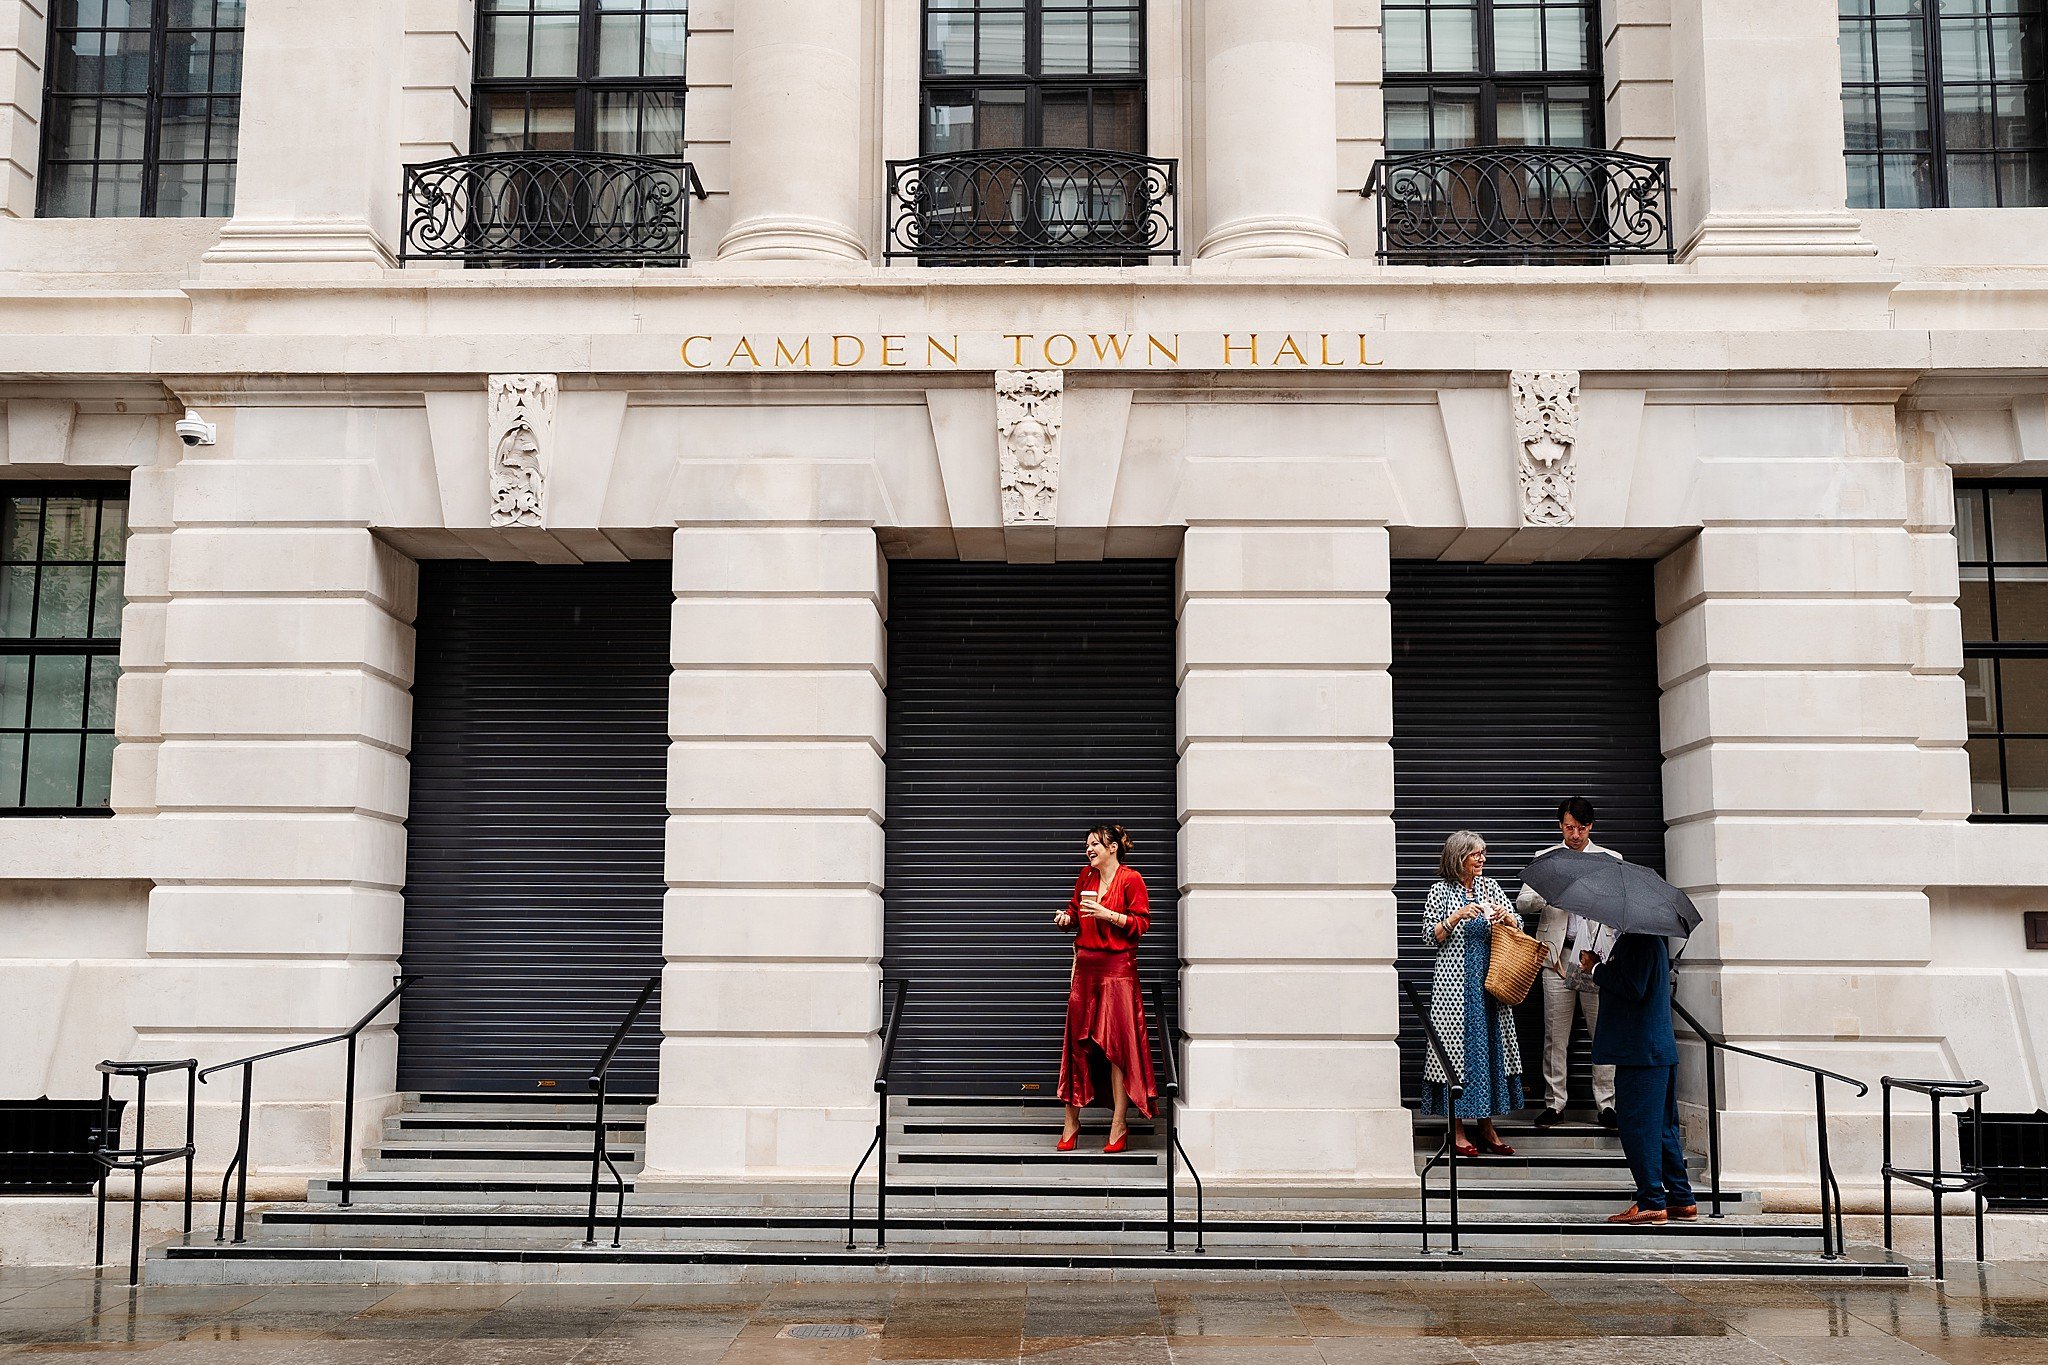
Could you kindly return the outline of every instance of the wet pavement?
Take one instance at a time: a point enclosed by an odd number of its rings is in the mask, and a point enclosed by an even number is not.
[[[120,1280],[57,1270],[0,1270],[0,1362],[252,1363],[598,1365],[867,1361],[1134,1362],[1210,1365],[1532,1365],[1750,1365],[1938,1361],[1959,1365],[2048,1365],[2048,1262],[1954,1268],[1948,1283],[1569,1276],[1506,1278],[1472,1275],[1359,1277],[1338,1282],[1285,1279],[1145,1284],[1096,1280],[900,1285],[799,1284],[675,1285],[160,1286],[130,1292]]]

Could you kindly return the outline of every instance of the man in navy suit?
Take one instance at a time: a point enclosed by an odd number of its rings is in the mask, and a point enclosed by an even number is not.
[[[1592,1046],[1592,1061],[1616,1067],[1615,1104],[1620,1138],[1638,1192],[1634,1205],[1607,1221],[1622,1224],[1656,1224],[1697,1219],[1697,1203],[1688,1178],[1676,1099],[1677,1050],[1671,1011],[1670,964],[1664,938],[1628,933],[1619,938],[1607,962],[1597,964],[1592,953],[1582,954],[1582,967],[1591,972],[1603,1000]]]

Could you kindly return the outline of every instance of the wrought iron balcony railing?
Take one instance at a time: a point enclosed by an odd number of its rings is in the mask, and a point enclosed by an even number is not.
[[[1391,154],[1375,164],[1362,193],[1378,201],[1379,259],[1406,264],[1603,264],[1614,258],[1658,257],[1675,261],[1672,231],[1672,195],[1668,160],[1594,148],[1555,146],[1490,146]]]
[[[1079,149],[1033,148],[979,150],[888,162],[890,201],[887,259],[913,258],[934,265],[1138,265],[1154,258],[1178,260],[1177,161],[1121,152]]]
[[[683,160],[594,152],[511,152],[455,157],[405,168],[400,261],[452,261],[480,267],[683,266],[688,262],[689,199],[706,195],[693,167]]]

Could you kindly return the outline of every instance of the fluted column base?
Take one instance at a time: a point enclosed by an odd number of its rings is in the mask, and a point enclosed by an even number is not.
[[[1312,218],[1289,216],[1264,216],[1238,219],[1219,226],[1208,233],[1196,254],[1202,259],[1310,259],[1345,258],[1348,254],[1348,246],[1333,224]]]
[[[842,224],[819,218],[779,216],[757,218],[734,225],[718,246],[718,260],[744,260],[843,261],[864,262],[870,260],[866,243]]]

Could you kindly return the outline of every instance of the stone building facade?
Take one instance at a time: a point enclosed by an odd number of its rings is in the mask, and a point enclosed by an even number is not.
[[[1179,984],[1186,1144],[1209,1179],[1412,1180],[1402,1069],[1401,920],[1397,619],[1404,564],[1631,563],[1650,579],[1660,839],[1625,852],[1661,864],[1704,910],[1680,995],[1732,1041],[1852,1073],[1982,1076],[2000,1112],[2048,1107],[2048,976],[2024,929],[2048,881],[2048,770],[2027,749],[2024,670],[1981,646],[2022,643],[2048,435],[2048,178],[2023,126],[1986,207],[1952,147],[1938,204],[1875,207],[1857,151],[1857,19],[1824,0],[1624,0],[1537,8],[1585,24],[1596,147],[1669,161],[1669,258],[1505,241],[1418,263],[1363,189],[1414,109],[1413,25],[1490,21],[1499,62],[1512,9],[1329,0],[1154,0],[1096,21],[1098,53],[1136,16],[1140,155],[1172,165],[1173,250],[1119,236],[1092,256],[945,236],[930,206],[908,250],[892,163],[931,155],[948,11],[913,0],[691,0],[677,138],[707,197],[685,191],[688,263],[591,261],[591,244],[517,237],[463,259],[419,260],[407,168],[483,151],[486,59],[523,5],[397,0],[252,0],[241,20],[231,214],[58,213],[51,128],[82,69],[75,4],[0,0],[6,173],[0,220],[0,482],[19,505],[114,498],[127,515],[111,745],[84,743],[74,808],[0,819],[0,1098],[93,1094],[100,1058],[240,1055],[344,1028],[385,991],[407,953],[416,666],[441,645],[414,623],[435,564],[593,567],[667,560],[672,591],[659,923],[659,1062],[645,1182],[845,1176],[869,1136],[890,927],[890,664],[892,577],[924,561],[1023,566],[1173,561],[1175,857],[1178,942],[1156,960]],[[1804,1077],[1737,1060],[1726,1075],[1723,1135],[1733,1177],[1792,1190],[1812,1178],[1811,1095]],[[258,1095],[258,1186],[281,1193],[332,1165],[342,1144],[339,1067],[317,1052],[278,1064]],[[1536,722],[1512,678],[1551,645],[1536,617],[1492,635],[1473,730]],[[399,1094],[405,1021],[368,1035],[357,1143]],[[1875,1098],[1838,1113],[1837,1164],[1852,1185],[1875,1179]],[[1098,167],[1080,175],[1081,226],[1096,230],[1134,183]],[[202,1105],[202,1169],[232,1149],[230,1096]],[[1966,626],[1996,584],[2015,591],[2000,639]],[[1546,84],[1482,74],[1487,119]],[[1954,525],[1961,488],[2006,549]],[[189,408],[218,432],[187,446],[173,425]],[[2040,113],[2043,72],[2005,72]],[[1060,92],[1024,81],[1021,108],[1053,108]],[[1006,61],[985,15],[982,62]]]

